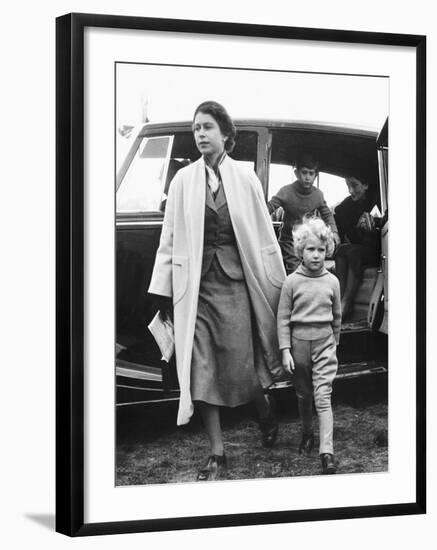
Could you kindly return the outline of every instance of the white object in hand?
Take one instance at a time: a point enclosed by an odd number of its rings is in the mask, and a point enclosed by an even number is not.
[[[174,329],[172,321],[168,320],[164,321],[163,322],[159,310],[148,326],[149,331],[151,332],[156,342],[160,349],[162,355],[162,359],[168,363],[170,360],[174,352]]]

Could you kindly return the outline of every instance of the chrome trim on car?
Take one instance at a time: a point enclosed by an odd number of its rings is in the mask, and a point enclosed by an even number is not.
[[[117,225],[118,228],[122,227],[137,226],[151,226],[162,227],[162,219],[161,221],[151,220],[153,221],[139,220],[135,220],[131,221],[117,221],[116,225]]]
[[[145,405],[161,403],[170,402],[174,402],[179,400],[179,397],[170,397],[168,398],[158,399],[154,400],[136,401],[120,403],[116,403],[116,407],[118,407],[136,405],[141,405],[141,404]]]
[[[340,365],[335,380],[358,377],[363,375],[380,374],[388,373],[387,365],[382,362],[373,361],[369,362],[363,362]],[[269,390],[275,390],[294,387],[294,386],[291,380],[285,380],[275,383],[269,387]]]
[[[162,382],[162,372],[160,368],[155,367],[139,365],[134,363],[130,364],[128,362],[124,362],[129,364],[121,365],[116,365],[116,375],[140,380],[147,380],[151,381]]]
[[[157,392],[162,393],[165,391],[161,388],[154,388],[137,386],[133,386],[122,384],[116,384],[116,387],[119,388],[135,390],[139,390],[149,392]]]

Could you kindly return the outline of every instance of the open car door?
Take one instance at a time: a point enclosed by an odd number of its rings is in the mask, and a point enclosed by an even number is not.
[[[388,194],[388,117],[377,139],[380,187],[382,212],[381,243],[381,269],[383,273],[384,287],[384,315],[379,330],[388,335],[388,247]]]

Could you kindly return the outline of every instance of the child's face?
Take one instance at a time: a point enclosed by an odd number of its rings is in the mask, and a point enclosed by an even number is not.
[[[315,272],[320,270],[323,266],[326,255],[326,246],[318,237],[309,235],[305,246],[302,253],[302,259],[304,266],[310,270]]]
[[[353,201],[357,201],[363,198],[368,188],[368,185],[363,183],[358,179],[354,177],[346,178],[346,183],[351,197]]]
[[[314,182],[317,175],[317,170],[303,166],[303,167],[295,169],[295,175],[298,180],[302,186],[306,189],[310,189]]]

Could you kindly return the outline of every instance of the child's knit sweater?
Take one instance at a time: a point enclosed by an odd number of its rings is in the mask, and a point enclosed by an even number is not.
[[[337,227],[332,213],[325,201],[323,194],[321,190],[313,186],[309,189],[304,189],[298,180],[291,184],[285,185],[272,197],[268,203],[269,213],[274,212],[278,207],[282,206],[284,210],[284,214],[283,225],[281,233],[284,235],[290,235],[294,225],[302,222],[304,215],[313,213],[315,209],[318,210],[322,219],[331,229],[337,235]]]
[[[340,291],[338,279],[324,268],[318,272],[314,273],[301,264],[296,271],[286,278],[282,288],[279,304],[277,324],[279,345],[280,349],[290,348],[291,335],[299,339],[308,340],[314,340],[325,337],[333,333],[337,344],[339,343],[341,324],[341,308]]]

